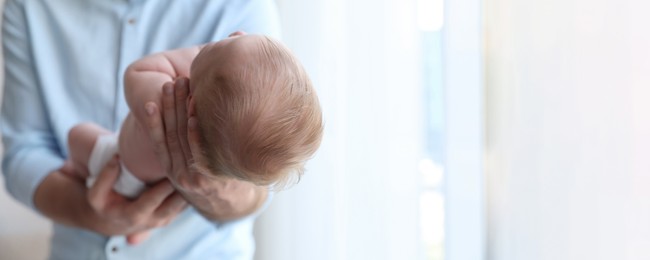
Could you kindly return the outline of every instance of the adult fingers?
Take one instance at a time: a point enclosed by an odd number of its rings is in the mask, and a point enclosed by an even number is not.
[[[151,140],[154,145],[155,151],[163,167],[163,169],[166,173],[170,172],[172,165],[167,145],[167,142],[165,134],[165,129],[162,118],[157,105],[153,102],[148,102],[145,106],[147,113],[147,125],[149,134]]]
[[[67,175],[74,175],[74,169],[75,171],[74,163],[69,159],[65,161],[62,167],[61,166],[60,171]]]
[[[144,191],[133,203],[129,205],[129,210],[134,218],[138,218],[138,216],[148,216],[152,213],[165,201],[168,196],[174,192],[174,188],[169,181],[165,179],[166,180],[161,181],[154,186]],[[139,222],[137,220],[133,222]]]
[[[69,177],[75,180],[83,183],[84,182],[86,178],[83,177],[77,170],[74,166],[74,163],[70,160],[66,160],[63,166],[58,171]]]
[[[171,174],[175,174],[179,168],[184,166],[184,158],[178,135],[177,127],[176,108],[174,90],[175,86],[171,83],[166,83],[163,87],[163,102],[162,100],[166,140],[172,166],[171,170]],[[178,157],[183,158],[183,160],[179,160]]]
[[[127,243],[131,245],[137,245],[143,242],[149,237],[150,233],[150,231],[141,231],[126,236]]]
[[[202,151],[200,147],[200,138],[198,130],[198,121],[195,117],[191,117],[188,121],[188,137],[189,145],[194,162],[199,165],[203,166],[207,165],[203,161]]]
[[[118,157],[114,156],[106,165],[102,170],[97,178],[95,182],[90,188],[88,192],[88,200],[91,205],[95,210],[102,211],[107,208],[109,201],[110,203],[109,197],[113,192],[113,187],[116,181],[119,174],[119,168]]]
[[[184,158],[185,164],[182,166],[188,166],[186,165],[191,159],[191,152],[189,146],[187,133],[187,120],[188,116],[187,111],[187,99],[189,91],[189,79],[183,78],[176,81],[175,92],[176,109],[177,127],[178,136],[180,144]]]
[[[188,205],[187,201],[185,200],[179,192],[175,192],[172,196],[171,194],[156,211],[154,215],[160,218],[168,218],[175,215],[186,208]]]

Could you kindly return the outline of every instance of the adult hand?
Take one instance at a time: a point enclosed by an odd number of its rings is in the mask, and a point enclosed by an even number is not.
[[[175,192],[169,181],[164,180],[143,192],[139,197],[132,201],[115,192],[113,188],[119,174],[119,164],[116,156],[105,167],[94,184],[88,191],[88,201],[94,212],[94,230],[105,235],[114,235],[127,234],[127,241],[131,244],[137,244],[143,241],[148,237],[149,229],[167,225],[177,214],[185,208],[187,204],[180,194]]]
[[[150,136],[163,167],[171,183],[183,196],[192,205],[205,217],[212,220],[225,221],[240,218],[252,213],[263,204],[267,195],[266,188],[257,186],[251,183],[208,172],[205,167],[200,149],[200,138],[196,118],[188,114],[189,78],[180,78],[173,82],[163,84],[162,111],[161,113],[155,102],[148,102],[145,107],[148,115],[147,120]]]
[[[130,243],[136,243],[147,237],[142,232],[152,228],[164,225],[173,219],[187,204],[184,200],[173,188],[167,180],[153,186],[143,192],[140,197],[133,201],[129,200],[114,192],[112,188],[119,173],[119,166],[115,157],[102,171],[92,188],[86,188],[85,180],[78,178],[79,174],[74,173],[75,170],[71,163],[67,163],[62,167],[48,174],[36,190],[34,197],[35,207],[43,214],[54,221],[66,225],[86,229],[106,235],[127,235]]]

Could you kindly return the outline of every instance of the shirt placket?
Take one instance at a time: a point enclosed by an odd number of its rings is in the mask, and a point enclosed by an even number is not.
[[[141,29],[140,23],[143,1],[139,0],[132,0],[129,1],[127,10],[121,21],[121,29],[118,68],[117,80],[118,84],[115,103],[115,113],[114,117],[116,130],[118,130],[121,122],[129,111],[129,108],[126,103],[124,93],[124,73],[131,62],[142,57],[141,45],[143,44],[138,36]]]
[[[140,57],[140,48],[142,43],[138,40],[138,24],[142,7],[141,1],[137,0],[130,0],[128,6],[120,21],[121,25],[120,43],[118,56],[117,85],[115,96],[115,100],[114,129],[118,130],[125,115],[130,111],[124,99],[124,89],[123,76],[126,69],[132,61]],[[113,236],[108,239],[105,248],[106,259],[129,259],[128,256],[129,247],[124,236]]]
[[[106,245],[105,249],[106,259],[111,260],[125,259],[126,255],[125,252],[126,246],[125,239],[121,237],[111,237]]]

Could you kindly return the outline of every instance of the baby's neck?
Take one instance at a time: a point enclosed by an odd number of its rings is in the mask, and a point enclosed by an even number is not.
[[[159,181],[165,177],[160,163],[153,149],[153,145],[150,140],[149,137],[142,126],[130,112],[124,121],[119,134],[119,148],[118,153],[123,164],[135,177],[146,183],[153,183]]]

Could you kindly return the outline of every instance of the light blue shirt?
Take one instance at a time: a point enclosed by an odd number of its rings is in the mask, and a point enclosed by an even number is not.
[[[33,209],[33,195],[37,186],[48,173],[60,167],[67,156],[67,133],[72,126],[83,121],[91,121],[116,131],[128,111],[123,92],[123,73],[130,63],[146,54],[218,40],[237,30],[279,37],[279,21],[273,0],[43,0],[6,0],[3,23],[3,46],[5,62],[5,85],[2,108],[2,127],[4,147],[3,172],[7,189],[17,199]],[[150,238],[142,244],[134,247],[127,246],[123,236],[108,237],[82,230],[55,224],[50,258],[57,259],[249,259],[253,256],[252,217],[218,227],[207,221],[192,209],[188,209],[166,227],[155,230]]]

